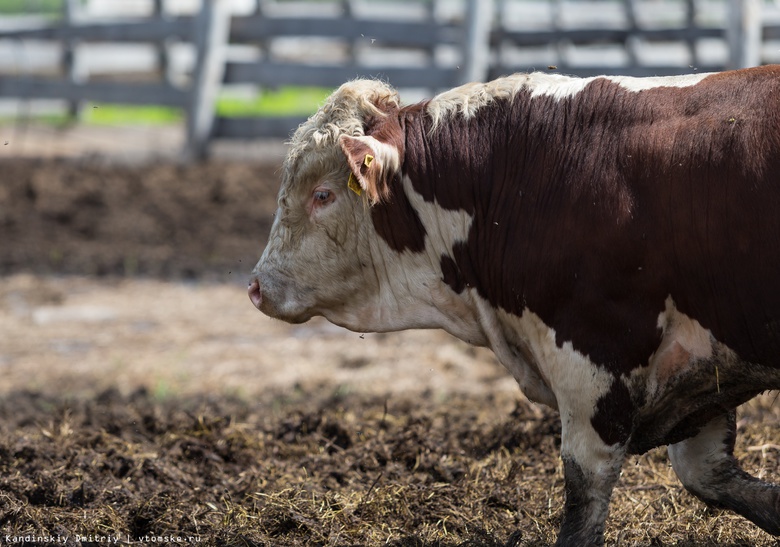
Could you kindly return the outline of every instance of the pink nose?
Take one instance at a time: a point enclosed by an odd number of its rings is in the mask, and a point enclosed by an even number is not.
[[[260,309],[263,300],[261,288],[258,279],[253,279],[249,285],[248,290],[248,295],[254,306]]]

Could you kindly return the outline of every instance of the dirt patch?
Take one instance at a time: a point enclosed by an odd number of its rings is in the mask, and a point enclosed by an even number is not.
[[[225,162],[180,165],[172,162],[141,165],[126,165],[84,160],[15,159],[3,161],[0,176],[0,227],[4,236],[0,259],[0,273],[23,271],[40,273],[200,278],[213,275],[223,279],[234,272],[246,276],[263,246],[272,218],[278,186],[277,165]]]
[[[89,395],[115,387],[125,394],[145,388],[157,396],[209,393],[254,398],[270,391],[334,389],[367,394],[418,393],[426,390],[432,393],[506,391],[516,394],[518,389],[489,351],[475,349],[439,331],[411,331],[394,334],[351,333],[318,319],[296,327],[266,318],[250,304],[244,283],[176,282],[147,279],[57,277],[17,274],[0,280],[0,331],[5,335],[0,344],[0,392],[13,390],[42,391],[56,389],[61,393]]]
[[[249,304],[244,282],[263,245],[275,205],[278,165],[231,160],[181,166],[172,161],[132,165],[80,159],[13,159],[4,160],[0,188],[0,371],[0,544],[40,544],[97,545],[110,537],[130,545],[155,543],[233,546],[338,545],[453,546],[548,545],[554,542],[563,500],[562,470],[558,456],[559,428],[556,412],[528,403],[490,353],[472,348],[442,333],[417,331],[386,335],[350,333],[319,320],[293,327],[264,318]],[[629,460],[614,496],[607,531],[607,543],[623,545],[774,545],[774,540],[733,513],[710,510],[682,490],[662,449]],[[771,393],[742,408],[737,455],[751,473],[777,480],[779,407]]]

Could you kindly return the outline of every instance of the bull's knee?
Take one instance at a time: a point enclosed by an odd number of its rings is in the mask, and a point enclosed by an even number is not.
[[[708,504],[733,510],[756,524],[766,531],[774,535],[780,535],[780,488],[752,477],[741,469],[733,455],[734,442],[736,437],[735,412],[732,411],[711,421],[696,436],[669,446],[668,451],[673,468],[687,490]]]

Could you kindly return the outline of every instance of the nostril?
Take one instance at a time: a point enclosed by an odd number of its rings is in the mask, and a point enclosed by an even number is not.
[[[250,299],[256,308],[260,309],[263,300],[262,295],[262,291],[258,279],[253,279],[250,283],[248,287],[248,294]]]

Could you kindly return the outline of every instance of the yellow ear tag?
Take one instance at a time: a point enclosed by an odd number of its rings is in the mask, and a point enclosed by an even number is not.
[[[362,189],[359,183],[354,174],[351,171],[348,180],[348,188],[359,196],[362,195]]]
[[[358,195],[358,196],[362,195],[362,189],[354,173],[350,172],[348,180],[348,188]],[[369,167],[375,158],[371,155],[367,154],[364,158],[363,166]]]

